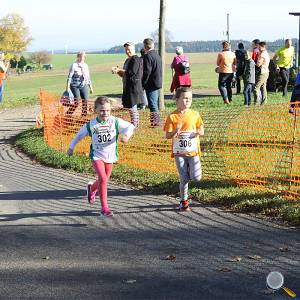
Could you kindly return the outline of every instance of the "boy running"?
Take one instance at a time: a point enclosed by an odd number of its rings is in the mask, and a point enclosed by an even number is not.
[[[188,197],[188,182],[191,180],[199,181],[202,176],[202,172],[200,158],[201,153],[200,148],[199,136],[204,134],[204,129],[203,122],[198,112],[190,109],[192,102],[192,92],[191,88],[186,87],[182,87],[176,90],[175,98],[177,109],[168,116],[164,126],[164,130],[166,133],[166,139],[172,139],[172,157],[175,157],[175,161],[180,178],[180,204],[179,209],[182,211],[190,211]]]

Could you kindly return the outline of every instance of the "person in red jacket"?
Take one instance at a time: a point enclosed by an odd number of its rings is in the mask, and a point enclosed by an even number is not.
[[[170,89],[171,93],[172,92],[176,91],[179,87],[190,87],[192,83],[191,80],[190,73],[185,73],[184,75],[181,70],[180,66],[182,62],[188,62],[188,58],[184,55],[183,54],[183,48],[179,46],[177,47],[176,48],[176,56],[175,56],[171,65],[172,70],[174,70],[174,73]]]

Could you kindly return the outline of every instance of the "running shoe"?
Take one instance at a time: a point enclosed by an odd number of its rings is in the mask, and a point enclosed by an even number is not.
[[[100,216],[107,217],[112,217],[113,215],[113,213],[109,210],[105,211],[101,211]]]
[[[182,200],[181,202],[180,200],[179,210],[185,212],[191,211],[190,207],[189,206],[189,201],[187,200]]]
[[[93,184],[94,183],[90,181],[87,185],[87,196],[89,204],[92,204],[90,205],[94,204],[96,197],[96,192],[92,192],[91,188]]]

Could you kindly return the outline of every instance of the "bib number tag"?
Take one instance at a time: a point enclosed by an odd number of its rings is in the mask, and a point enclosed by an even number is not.
[[[94,149],[100,150],[101,149],[105,149],[107,150],[111,148],[115,147],[116,139],[115,141],[116,133],[114,127],[107,125],[103,125],[99,124],[93,128],[93,134],[92,132],[93,138],[92,136],[93,141],[93,145]]]
[[[113,148],[115,143],[114,144],[113,138],[111,134],[112,133],[106,132],[102,132],[95,135],[94,142],[95,149],[99,150],[100,149],[108,149]]]
[[[179,136],[173,139],[173,153],[176,154],[188,154],[193,152],[197,152],[198,148],[197,138],[194,137],[194,133],[192,132],[181,132]]]
[[[98,143],[103,144],[110,142],[111,142],[111,134],[109,133],[102,133],[98,134]]]

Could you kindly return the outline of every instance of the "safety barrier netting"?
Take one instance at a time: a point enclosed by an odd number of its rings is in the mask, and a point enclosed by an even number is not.
[[[199,111],[204,121],[205,134],[201,139],[203,174],[204,179],[227,180],[232,180],[240,184],[278,192],[294,198],[300,197],[300,145],[299,118],[297,104],[293,113],[289,112],[290,104],[285,102],[245,108],[234,106],[204,108]],[[132,139],[127,144],[119,143],[119,163],[158,173],[177,173],[174,161],[171,157],[171,141],[166,139],[162,127],[165,120],[170,111],[160,113],[161,125],[156,127],[150,126],[150,112],[139,110],[139,124]],[[81,102],[77,107],[63,106],[60,101],[60,97],[51,93],[40,91],[40,99],[44,124],[44,137],[49,146],[60,151],[66,152],[71,140],[78,131],[81,126],[94,117],[93,108],[94,101],[88,101],[88,112],[87,116],[82,116]],[[89,154],[90,138],[85,138],[76,147],[76,152],[88,156]],[[130,113],[126,110],[115,108],[112,114],[130,122]]]

